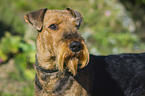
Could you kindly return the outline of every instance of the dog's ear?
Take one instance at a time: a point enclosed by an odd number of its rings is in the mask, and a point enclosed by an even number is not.
[[[77,27],[79,28],[83,20],[82,16],[81,16],[80,12],[75,11],[72,9],[68,7],[65,9],[67,10],[71,13],[73,17],[77,19]]]
[[[35,11],[29,13],[24,16],[26,22],[31,24],[39,31],[41,31],[43,26],[43,22],[45,11],[46,13],[47,8],[43,8],[45,9],[42,9]]]

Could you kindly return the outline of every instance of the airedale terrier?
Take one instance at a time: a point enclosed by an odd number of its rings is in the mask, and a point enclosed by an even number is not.
[[[89,53],[87,48],[84,42],[84,40],[81,36],[78,30],[82,22],[82,18],[80,13],[73,10],[69,8],[66,8],[66,10],[56,10],[40,9],[40,10],[28,13],[25,17],[26,22],[27,22],[33,25],[39,32],[37,38],[37,44],[36,65],[36,79],[38,79],[35,83],[36,96],[42,96],[42,93],[44,96],[48,95],[59,96],[69,95],[67,96],[73,96],[74,94],[79,96],[79,94],[87,94],[85,90],[76,82],[73,77],[67,74],[70,73],[74,76],[75,75],[76,75],[78,69],[83,67],[86,66],[89,60]]]
[[[71,9],[72,8],[66,8],[66,10],[50,10],[45,8],[40,10],[28,13],[25,17],[26,22],[32,24],[38,31],[37,43],[36,62],[36,67],[35,90],[35,96],[145,96],[145,53],[139,54],[122,54],[118,55],[100,56],[89,55],[89,53],[85,43],[78,30],[82,22],[82,17],[80,13]]]

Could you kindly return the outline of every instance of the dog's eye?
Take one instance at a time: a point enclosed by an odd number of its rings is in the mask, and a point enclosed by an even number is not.
[[[55,24],[52,24],[48,27],[53,30],[57,30],[58,28],[59,27]]]

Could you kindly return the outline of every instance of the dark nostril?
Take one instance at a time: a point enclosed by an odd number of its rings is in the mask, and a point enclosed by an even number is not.
[[[77,52],[81,50],[81,43],[77,41],[72,42],[69,46],[69,47],[73,52]]]

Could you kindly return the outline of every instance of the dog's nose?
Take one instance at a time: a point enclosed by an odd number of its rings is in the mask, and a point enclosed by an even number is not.
[[[77,41],[72,42],[69,46],[69,47],[73,52],[77,52],[81,50],[81,43]]]

